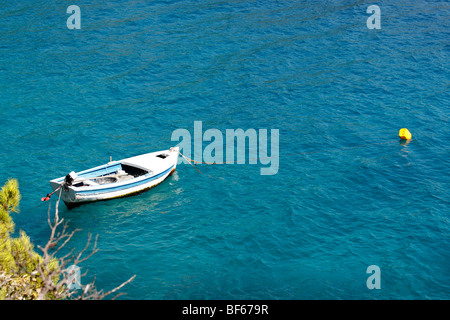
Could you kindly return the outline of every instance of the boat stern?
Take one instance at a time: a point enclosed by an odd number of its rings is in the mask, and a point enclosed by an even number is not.
[[[60,196],[62,201],[67,204],[75,201],[76,197],[75,191],[70,187],[66,188],[67,187],[61,187],[60,190],[55,193],[55,196]],[[61,185],[60,179],[50,180],[51,189],[52,187],[53,191],[57,190]]]

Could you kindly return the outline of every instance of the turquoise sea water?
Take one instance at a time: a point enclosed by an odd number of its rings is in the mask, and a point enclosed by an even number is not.
[[[60,205],[61,216],[70,221],[70,229],[80,228],[70,245],[79,251],[84,247],[88,234],[99,235],[99,252],[79,267],[89,269],[85,282],[96,276],[96,287],[109,290],[136,274],[136,279],[122,290],[128,294],[121,299],[450,299],[449,155],[449,94],[450,4],[443,1],[130,1],[76,1],[81,10],[81,30],[69,30],[66,25],[68,1],[27,1],[1,1],[0,6],[0,120],[2,131],[0,165],[0,183],[11,177],[18,178],[22,195],[21,212],[13,216],[17,228],[26,231],[36,245],[43,245],[48,238],[47,205],[39,200],[50,191],[49,180],[66,174],[122,158],[172,147],[171,133],[179,127],[193,132],[194,121],[202,121],[203,129],[279,129],[280,168],[276,175],[262,176],[259,164],[200,166],[201,174],[187,164],[179,164],[176,173],[158,187],[138,196],[82,206],[71,211]],[[374,4],[381,8],[381,30],[366,27],[367,7]],[[375,264],[381,269],[381,289],[368,290],[366,268]],[[400,143],[397,131],[406,126],[414,137],[409,143]]]

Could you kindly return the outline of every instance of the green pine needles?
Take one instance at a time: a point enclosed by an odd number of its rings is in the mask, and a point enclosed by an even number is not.
[[[21,197],[19,190],[19,185],[17,179],[9,179],[0,192],[0,282],[1,286],[0,291],[0,299],[32,299],[37,297],[42,282],[36,274],[36,266],[42,258],[35,252],[32,244],[29,238],[24,231],[20,231],[20,236],[15,239],[12,235],[15,229],[15,225],[10,214],[19,212],[19,205]]]
[[[81,278],[84,274],[75,279],[78,286],[73,290],[74,275],[71,266],[77,266],[98,251],[96,237],[91,252],[87,251],[91,246],[91,235],[89,235],[86,246],[77,255],[72,250],[64,256],[57,256],[70,240],[77,230],[69,232],[67,224],[59,217],[58,210],[59,200],[57,201],[53,218],[49,210],[48,223],[50,227],[50,238],[45,246],[37,246],[42,253],[38,254],[34,251],[34,247],[30,239],[24,231],[20,230],[19,237],[13,237],[15,226],[11,214],[19,212],[19,205],[21,197],[19,190],[19,185],[17,179],[9,179],[0,192],[0,300],[58,300],[65,299],[100,300],[117,291],[136,277],[134,276],[117,287],[109,291],[97,290],[93,282],[85,285],[81,284]],[[122,294],[118,293],[116,297]]]

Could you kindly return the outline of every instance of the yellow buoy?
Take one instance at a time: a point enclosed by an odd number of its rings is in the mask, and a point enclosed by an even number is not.
[[[412,136],[408,129],[404,128],[403,128],[401,129],[400,129],[399,133],[399,137],[404,140],[410,140]]]

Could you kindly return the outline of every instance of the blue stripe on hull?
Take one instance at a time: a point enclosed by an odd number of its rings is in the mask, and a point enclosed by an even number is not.
[[[90,195],[106,193],[124,190],[131,188],[148,183],[161,177],[170,172],[174,167],[175,166],[171,166],[170,168],[160,173],[145,179],[127,184],[118,186],[108,187],[100,189],[94,190],[78,190],[77,189],[76,194],[83,195],[83,196]]]
[[[77,173],[78,177],[90,179],[91,178],[98,177],[110,174],[116,172],[120,169],[122,169],[122,164],[120,163],[115,163],[117,164],[109,165],[104,165],[99,168],[95,169],[90,169],[83,171]],[[65,177],[65,176],[61,177],[53,181],[61,182],[59,181],[64,181]]]
[[[79,173],[79,177],[86,178],[90,178],[110,174],[117,171],[122,168],[122,167],[121,163],[118,163],[110,166],[108,165],[103,166],[105,167],[100,168],[90,171],[88,171],[84,173]]]

